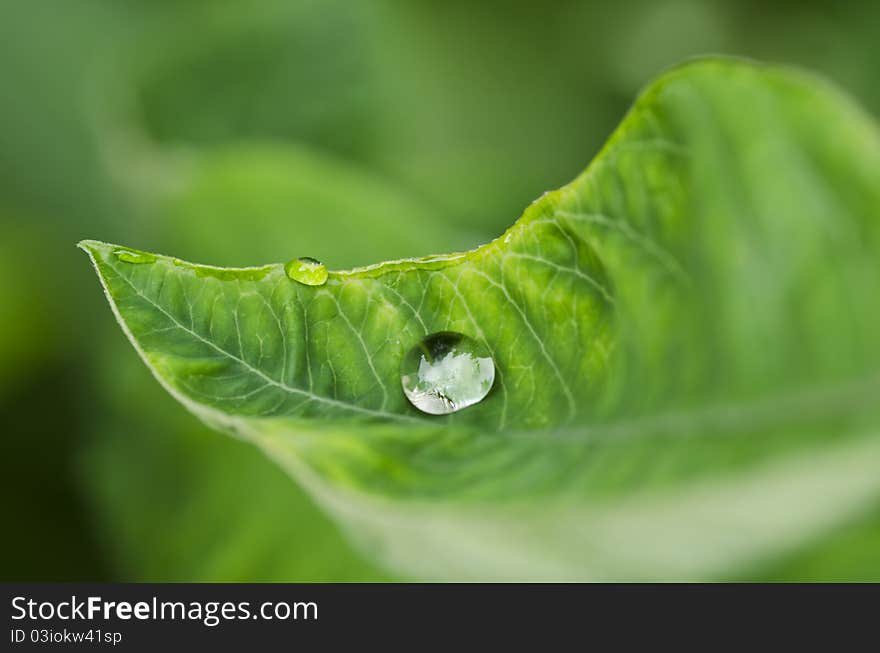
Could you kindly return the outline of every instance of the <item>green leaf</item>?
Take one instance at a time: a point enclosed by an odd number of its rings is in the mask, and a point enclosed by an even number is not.
[[[84,240],[120,325],[162,386],[204,421],[259,445],[295,477],[372,553],[400,572],[433,578],[574,579],[603,578],[700,578],[730,576],[790,551],[869,511],[880,494],[877,391],[880,387],[880,257],[880,140],[873,122],[823,81],[792,71],[723,59],[691,63],[668,72],[647,89],[588,169],[568,186],[543,196],[500,238],[469,252],[395,261],[331,274],[323,287],[303,286],[285,276],[282,263],[251,268],[217,268]],[[425,334],[451,329],[481,340],[497,364],[495,388],[483,402],[450,416],[428,417],[409,405],[400,388],[400,358]]]
[[[101,385],[93,391],[101,406],[95,404],[91,442],[82,458],[81,473],[106,561],[111,562],[115,577],[138,581],[189,580],[216,581],[331,581],[380,580],[386,577],[354,553],[309,496],[257,449],[218,434],[211,436],[186,411],[174,410],[174,402],[145,371],[136,356],[124,356],[128,344],[121,339],[87,355],[97,358]],[[368,251],[387,259],[414,251],[430,252],[431,243],[454,248],[462,234],[443,235],[442,224],[399,189],[333,158],[290,146],[248,144],[207,149],[189,163],[188,173],[151,213],[150,227],[161,229],[160,239],[180,254],[200,252],[215,261],[233,265],[287,254],[290,225],[296,223],[296,245],[302,251],[349,265],[370,261]],[[322,219],[303,223],[293,218],[307,213]],[[172,170],[174,161],[162,160],[161,169]],[[333,234],[334,247],[327,247],[327,234]],[[357,228],[369,223],[368,232]]]

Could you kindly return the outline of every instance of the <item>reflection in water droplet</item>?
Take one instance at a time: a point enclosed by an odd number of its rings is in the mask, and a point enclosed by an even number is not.
[[[114,251],[114,254],[118,260],[128,263],[137,264],[151,263],[156,260],[156,256],[148,253],[134,251],[132,250],[119,249]]]
[[[328,273],[326,268],[322,262],[310,257],[301,257],[290,261],[284,266],[287,276],[292,279],[305,285],[316,286],[322,285],[327,281]]]
[[[426,337],[406,354],[401,365],[401,382],[405,395],[414,406],[423,412],[435,415],[449,414],[480,402],[490,392],[495,376],[495,364],[485,348],[470,337],[454,332],[438,332]]]

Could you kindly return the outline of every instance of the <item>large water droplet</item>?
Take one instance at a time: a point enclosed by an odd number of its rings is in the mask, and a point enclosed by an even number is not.
[[[310,257],[302,257],[289,261],[284,267],[288,277],[300,283],[311,286],[317,286],[322,285],[327,281],[328,273],[326,268],[322,262]]]
[[[151,263],[156,261],[156,256],[151,254],[125,249],[118,249],[114,251],[114,253],[118,260],[128,263],[139,264]]]
[[[495,376],[495,364],[485,348],[472,338],[456,332],[439,332],[427,336],[406,354],[401,365],[401,382],[405,395],[414,406],[423,412],[435,415],[449,414],[480,402],[490,392]]]

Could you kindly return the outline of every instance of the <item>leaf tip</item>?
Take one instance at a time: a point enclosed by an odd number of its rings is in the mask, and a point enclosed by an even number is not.
[[[76,243],[76,246],[91,256],[95,255],[102,249],[110,247],[108,244],[100,241],[88,239],[83,239]]]

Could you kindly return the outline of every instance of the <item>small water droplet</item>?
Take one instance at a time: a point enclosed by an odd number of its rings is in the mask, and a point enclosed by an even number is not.
[[[119,249],[114,251],[114,254],[118,260],[128,263],[135,264],[141,264],[156,262],[156,256],[151,254],[131,250]]]
[[[288,277],[300,283],[311,286],[317,286],[322,285],[327,281],[328,273],[325,265],[316,259],[309,257],[302,257],[289,261],[284,267]]]
[[[491,390],[495,376],[495,364],[485,348],[473,339],[457,332],[438,332],[425,337],[405,355],[401,367],[401,383],[406,397],[419,410],[434,415],[449,414],[480,402]]]

